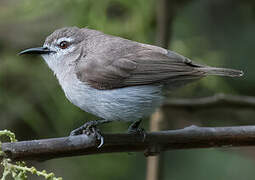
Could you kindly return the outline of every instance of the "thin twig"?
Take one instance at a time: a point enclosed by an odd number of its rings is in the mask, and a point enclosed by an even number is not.
[[[2,150],[7,158],[14,160],[25,160],[29,159],[38,160],[44,160],[63,157],[71,156],[119,152],[143,152],[147,155],[153,155],[163,151],[174,149],[206,148],[213,147],[226,147],[249,146],[255,146],[255,126],[225,127],[218,127],[214,128],[191,126],[186,128],[178,130],[173,130],[157,132],[151,132],[147,134],[145,140],[141,136],[134,134],[104,134],[105,143],[101,148],[97,149],[98,143],[93,135],[88,136],[86,135],[38,140],[7,143],[2,143]]]
[[[247,96],[238,96],[230,95],[219,94],[209,97],[200,98],[186,99],[171,99],[164,104],[162,108],[177,108],[186,109],[184,108],[193,109],[199,109],[218,108],[223,108],[221,107],[230,108],[249,108],[254,109],[255,107],[255,97]]]

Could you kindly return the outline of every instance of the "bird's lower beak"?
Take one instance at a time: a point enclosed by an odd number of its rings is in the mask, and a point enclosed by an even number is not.
[[[24,50],[19,53],[19,55],[28,54],[48,54],[52,52],[55,52],[53,51],[52,51],[46,47],[39,47],[35,48],[32,48]]]

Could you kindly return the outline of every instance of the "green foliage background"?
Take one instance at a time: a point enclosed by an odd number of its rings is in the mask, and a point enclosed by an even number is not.
[[[19,57],[16,53],[26,48],[42,45],[45,37],[59,27],[70,26],[87,27],[140,42],[154,44],[157,24],[156,19],[156,12],[157,0],[67,0],[57,1],[45,0],[41,1],[35,0],[0,0],[0,129],[9,129],[15,132],[19,140],[65,136],[73,129],[88,120],[97,118],[82,111],[67,101],[57,81],[40,57]],[[225,93],[251,95],[255,95],[254,71],[255,11],[255,3],[249,0],[241,1],[224,0],[220,1],[199,0],[187,1],[171,1],[170,5],[176,6],[176,16],[173,23],[173,32],[169,48],[198,62],[215,66],[224,66],[244,70],[245,74],[243,78],[236,79],[209,77],[201,81],[189,85],[170,94],[170,96],[181,97],[198,97],[212,95],[216,93]],[[255,174],[254,152],[250,149],[234,150],[205,150],[172,151],[165,154],[165,179],[245,179],[252,179]],[[76,179],[102,179],[106,180],[145,179],[146,160],[141,153],[127,154],[123,153],[59,159],[43,162],[31,162],[32,165],[55,172],[55,174],[69,180]],[[222,125],[234,125],[253,124],[254,113],[249,110],[234,114],[230,111],[210,114],[204,113],[203,118],[195,117],[193,122],[211,126]],[[103,131],[125,131],[128,125],[124,123],[115,123],[102,127]],[[174,120],[169,128],[176,127]],[[148,128],[148,121],[144,121],[144,126]],[[184,2],[181,7],[177,5]],[[185,126],[180,123],[178,127]],[[239,120],[234,121],[233,117]]]

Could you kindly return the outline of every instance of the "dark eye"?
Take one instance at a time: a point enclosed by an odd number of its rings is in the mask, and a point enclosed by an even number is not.
[[[63,41],[59,43],[61,44],[57,45],[62,49],[66,49],[69,45],[70,44],[66,41]]]

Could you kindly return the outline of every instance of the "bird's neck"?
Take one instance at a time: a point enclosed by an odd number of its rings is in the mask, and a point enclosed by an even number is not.
[[[55,74],[58,80],[61,85],[63,84],[72,82],[73,79],[76,78],[75,69],[75,65],[73,64],[67,64],[63,67],[59,67],[54,70],[54,74]],[[62,65],[64,65],[63,63]]]

